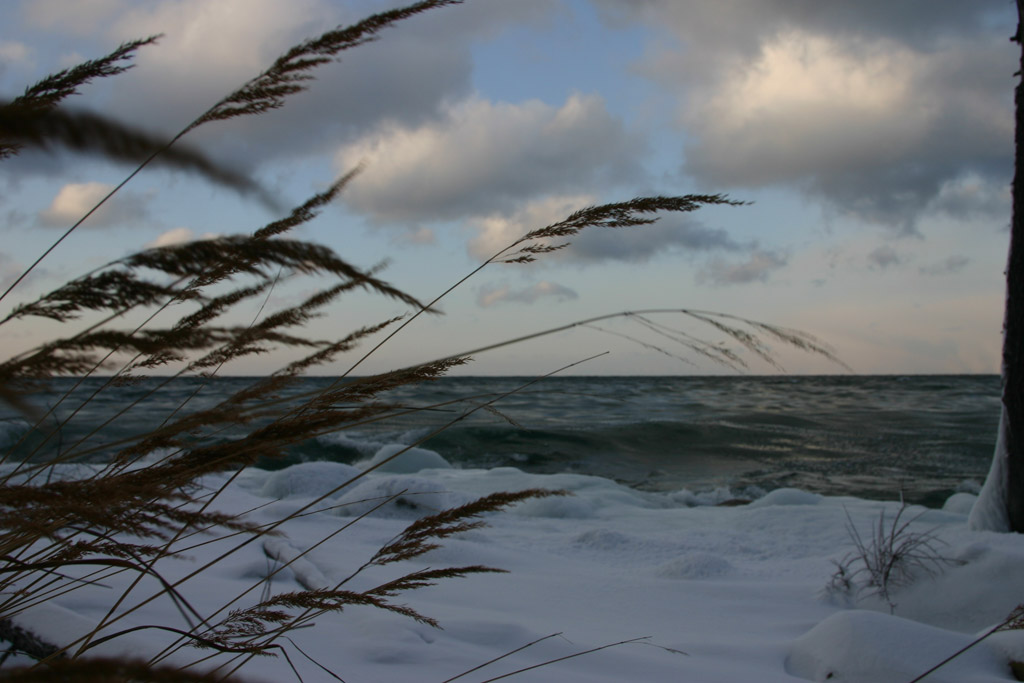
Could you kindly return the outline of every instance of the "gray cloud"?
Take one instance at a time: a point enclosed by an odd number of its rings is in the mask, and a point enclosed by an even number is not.
[[[0,251],[0,287],[4,290],[15,282],[24,272],[28,266],[28,262],[24,262],[4,251]],[[44,264],[33,269],[22,281],[20,286],[23,291],[31,291],[31,287],[53,280],[55,272]],[[28,334],[27,330],[12,330],[8,333],[18,337]],[[33,259],[36,254],[32,254]]]
[[[979,177],[968,176],[945,184],[932,204],[933,209],[957,219],[977,219],[998,221],[1003,224],[1010,216],[1011,193],[1009,183],[1005,182],[988,181]]]
[[[17,262],[7,254],[0,252],[0,287],[6,288],[12,284],[20,276],[24,269],[23,265]]]
[[[788,257],[783,253],[764,249],[754,248],[746,260],[741,262],[731,262],[716,258],[697,274],[697,282],[721,286],[748,284],[755,282],[767,282],[771,274],[788,264]]]
[[[725,230],[718,228],[708,228],[696,220],[684,217],[666,216],[656,223],[635,229],[609,229],[585,231],[573,241],[571,248],[557,254],[561,258],[584,261],[619,260],[637,262],[644,262],[657,255],[670,251],[674,253],[683,252],[736,251],[744,248],[732,239]]]
[[[621,261],[642,263],[663,254],[694,256],[714,252],[748,252],[757,249],[757,244],[740,244],[721,228],[709,228],[690,215],[666,214],[653,224],[622,228],[589,228],[568,239],[570,247],[541,257],[543,261],[583,264],[605,261]],[[594,195],[580,194],[576,195],[553,195],[521,203],[517,210],[507,214],[490,214],[474,217],[467,222],[478,234],[469,243],[470,252],[476,259],[487,259],[513,243],[528,232],[562,220],[579,209],[599,203]]]
[[[1009,27],[1013,14],[1012,4],[997,0],[903,0],[899,3],[888,0],[822,0],[812,3],[799,3],[788,0],[761,0],[754,4],[746,0],[721,0],[711,3],[700,0],[591,0],[608,23],[619,26],[624,21],[645,21],[671,30],[684,41],[688,51],[712,54],[744,52],[755,55],[762,38],[796,26],[826,33],[882,36],[921,47],[930,46],[953,37],[987,33],[998,21]],[[702,69],[713,68],[712,64],[695,66]]]
[[[883,245],[875,249],[867,255],[868,264],[873,268],[884,270],[890,267],[899,265],[904,262],[904,258],[897,253],[893,248],[887,245]]]
[[[553,298],[560,301],[577,299],[579,294],[570,288],[552,282],[542,281],[530,287],[521,289],[515,289],[502,285],[496,285],[481,287],[478,291],[477,300],[478,306],[485,307],[507,303],[520,303],[531,304],[542,298]]]
[[[130,9],[129,0],[78,0],[69,3],[65,0],[24,0],[21,10],[29,25],[47,30],[59,30],[74,34],[90,34],[98,31],[114,22],[118,15]]]
[[[963,269],[970,261],[968,257],[961,255],[953,255],[941,262],[919,268],[920,273],[926,275],[940,276],[957,272]]]

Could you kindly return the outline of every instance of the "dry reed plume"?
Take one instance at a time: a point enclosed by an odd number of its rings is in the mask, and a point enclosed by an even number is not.
[[[346,586],[353,577],[421,557],[449,537],[484,526],[481,516],[528,498],[561,494],[543,489],[497,494],[417,520],[339,584],[267,595],[254,602],[243,593],[215,609],[198,610],[187,600],[187,584],[232,553],[279,533],[283,524],[314,509],[330,492],[270,525],[257,526],[244,517],[216,511],[217,495],[197,485],[206,474],[238,471],[262,458],[279,458],[296,442],[415,411],[453,406],[408,406],[387,398],[394,388],[435,380],[476,353],[601,320],[581,321],[418,365],[353,379],[350,374],[370,355],[481,268],[500,263],[527,263],[558,249],[584,229],[643,227],[663,212],[690,212],[702,206],[740,204],[721,195],[640,198],[581,209],[560,222],[529,232],[441,294],[425,302],[379,278],[379,268],[356,267],[326,247],[288,237],[289,232],[316,219],[358,173],[357,168],[281,217],[248,234],[143,250],[82,275],[32,301],[20,302],[0,322],[1,331],[40,317],[61,324],[67,333],[0,361],[0,398],[24,413],[31,427],[0,459],[0,635],[36,663],[22,668],[0,667],[2,680],[134,681],[227,680],[249,656],[295,654],[279,641],[318,615],[364,604],[436,626],[436,621],[393,598],[441,580],[501,570],[485,566],[417,569],[360,591]],[[62,103],[91,81],[123,73],[137,50],[152,47],[157,36],[123,44],[109,55],[51,75],[0,107],[0,158],[14,157],[25,147],[86,151],[136,166],[123,182],[57,239],[1,296],[6,299],[33,269],[110,197],[152,162],[170,164],[246,193],[267,206],[277,205],[258,183],[178,144],[196,126],[274,110],[310,85],[314,71],[396,23],[460,0],[426,0],[330,31],[298,45],[165,141],[102,115],[68,110]],[[96,440],[106,425],[125,416],[184,376],[210,382],[234,362],[282,348],[299,352],[301,356],[216,403],[198,406],[203,383],[169,412],[162,425],[112,440]],[[120,574],[132,578],[90,633],[71,643],[49,643],[17,628],[18,615],[57,597]],[[357,289],[407,305],[411,313],[356,329],[336,339],[311,339],[302,332],[308,322]],[[680,309],[680,313],[725,335],[752,355],[775,362],[762,337],[834,358],[826,347],[804,333],[713,313]],[[646,312],[618,313],[672,343],[730,367],[746,367],[740,351],[658,323]],[[142,662],[85,657],[95,646],[140,630],[158,630],[177,636],[172,646]],[[264,303],[280,281],[326,277],[331,283],[300,303],[260,315],[247,324],[225,322],[245,302]],[[201,531],[218,534],[236,543],[215,560],[172,582],[163,576],[160,562],[185,553]],[[114,392],[124,385],[137,385],[141,392],[74,442],[64,443],[63,432],[103,392]],[[378,340],[328,387],[306,392],[294,388],[303,373],[334,361],[373,339]],[[171,598],[181,614],[181,623],[124,627],[122,619],[158,598]],[[187,644],[223,656],[203,663],[207,672],[194,673],[163,662]],[[25,400],[27,392],[58,377],[72,377],[67,391],[45,411]],[[454,404],[466,411],[496,410],[496,396],[462,398]],[[94,462],[76,477],[62,477],[60,465]],[[99,378],[99,386],[82,398],[86,378]],[[159,588],[150,596],[136,596],[154,581]],[[121,328],[129,312],[139,322]]]

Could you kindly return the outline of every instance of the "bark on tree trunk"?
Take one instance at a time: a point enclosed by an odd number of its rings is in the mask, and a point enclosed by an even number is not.
[[[1013,200],[1010,244],[1007,271],[1007,291],[1004,324],[1004,340],[1002,360],[1003,390],[1002,399],[1005,418],[1001,427],[1007,455],[1006,499],[1009,524],[1012,531],[1024,533],[1024,86],[1019,80],[1015,90],[1015,161],[1012,194]],[[1018,16],[1017,35],[1013,38],[1021,47],[1021,71],[1018,75],[1024,74],[1024,30],[1021,25],[1024,20],[1024,0],[1017,0]]]

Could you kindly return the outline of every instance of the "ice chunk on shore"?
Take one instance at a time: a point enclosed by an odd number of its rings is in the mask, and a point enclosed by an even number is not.
[[[267,497],[279,499],[295,496],[317,498],[338,489],[361,474],[361,470],[350,465],[324,461],[316,461],[293,465],[270,475],[262,489],[261,494]]]
[[[790,674],[814,681],[893,683],[906,683],[972,642],[973,636],[934,627],[898,617],[872,611],[852,610],[837,613],[825,619],[793,643],[786,661],[786,669]],[[1005,681],[1009,673],[1008,661],[1002,651],[983,641],[930,675],[927,680],[931,683],[975,683]]]
[[[961,514],[966,516],[970,514],[979,496],[970,493],[958,492],[950,496],[945,502],[942,508],[943,511],[951,512],[957,514]]]
[[[411,474],[426,469],[447,469],[452,467],[440,454],[432,450],[398,444],[387,444],[379,449],[370,460],[359,463],[363,470],[383,463],[376,471],[399,474]],[[409,449],[388,462],[384,461],[405,449]]]
[[[772,491],[751,503],[750,507],[758,507],[778,505],[817,505],[823,500],[822,496],[814,493],[792,488],[781,488]]]
[[[371,476],[347,491],[339,500],[341,505],[337,509],[338,514],[345,516],[358,516],[369,513],[377,516],[411,518],[421,517],[468,502],[468,498],[446,490],[443,484],[430,479],[410,476],[377,477]]]

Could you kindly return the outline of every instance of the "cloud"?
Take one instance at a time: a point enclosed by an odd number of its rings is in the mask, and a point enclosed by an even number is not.
[[[994,26],[1009,26],[1013,11],[1010,5],[999,0],[977,0],[968,4],[958,0],[906,0],[896,3],[886,0],[820,0],[814,3],[795,3],[790,0],[761,0],[754,4],[746,0],[721,0],[711,3],[694,0],[591,0],[607,23],[618,26],[625,21],[642,21],[672,33],[690,54],[703,54],[716,58],[707,64],[693,64],[694,70],[706,71],[731,55],[742,57],[756,53],[763,38],[796,27],[822,33],[878,36],[900,41],[922,49],[953,40],[991,33]]]
[[[893,248],[887,245],[883,245],[870,252],[867,257],[867,261],[872,268],[876,268],[884,270],[892,266],[900,265],[904,262],[904,258],[897,253]]]
[[[687,151],[687,170],[711,184],[762,186],[782,180],[799,180],[821,171],[832,171],[874,160],[882,150],[898,151],[921,127],[927,112],[918,107],[908,108],[907,82],[916,68],[915,55],[907,51],[880,48],[872,54],[855,55],[830,38],[792,32],[766,43],[758,60],[741,71],[737,70],[707,94],[711,96],[687,107],[684,121],[699,134]],[[900,116],[892,116],[895,108],[901,108]]]
[[[74,44],[76,51],[98,57],[120,42],[163,33],[158,45],[142,48],[133,60],[137,67],[115,78],[104,80],[102,89],[88,87],[76,101],[77,106],[111,112],[158,135],[175,134],[218,100],[261,72],[289,48],[335,27],[353,24],[377,12],[408,4],[399,0],[295,0],[287,4],[271,0],[153,0],[143,3],[126,0],[25,0],[21,9],[28,25],[48,31],[53,39]],[[441,8],[408,19],[380,32],[377,41],[340,54],[339,62],[314,69],[308,91],[289,98],[282,109],[261,115],[205,125],[189,133],[187,141],[204,149],[213,158],[248,171],[277,162],[298,160],[357,138],[385,119],[414,127],[437,117],[446,103],[466,97],[472,92],[473,44],[517,25],[544,23],[557,14],[560,0],[478,0],[456,8]],[[53,162],[47,169],[37,163],[30,171],[53,174]]]
[[[472,217],[466,223],[479,234],[469,242],[469,252],[476,258],[482,260],[488,259],[515,242],[528,232],[547,226],[563,219],[575,211],[596,203],[596,197],[592,195],[581,194],[552,196],[526,202],[515,211],[508,214],[498,213]]]
[[[380,33],[378,41],[341,54],[340,64],[328,64],[316,69],[308,91],[290,98],[282,110],[236,120],[227,125],[210,124],[190,133],[188,138],[208,150],[214,157],[250,168],[282,159],[294,159],[352,139],[384,119],[415,126],[435,117],[445,102],[467,96],[472,88],[472,42],[517,23],[543,21],[557,5],[556,0],[479,0],[458,8],[442,8],[404,21]],[[290,47],[334,27],[352,24],[375,12],[402,4],[391,0],[337,3],[330,0],[296,0],[287,4],[271,0],[166,0],[144,3],[131,3],[109,20],[105,42],[120,41],[163,32],[160,43],[139,52],[134,70],[110,81],[112,92],[103,106],[132,121],[142,121],[156,132],[175,133],[215,102],[263,70]],[[60,27],[72,32],[71,22],[60,22]],[[89,94],[80,101],[88,106]]]
[[[1006,46],[1003,18],[1009,6],[996,0],[891,3],[886,0],[859,3],[831,0],[810,4],[773,0],[753,4],[739,0],[705,3],[664,0],[595,0],[609,21],[640,20],[670,32],[676,42],[654,45],[638,71],[679,93],[679,122],[688,135],[683,170],[702,185],[717,189],[781,186],[798,189],[835,210],[909,234],[916,230],[916,221],[947,185],[972,176],[990,182],[1010,176],[1013,129],[1010,91],[1004,75],[1014,69],[1015,52]]]
[[[0,40],[0,62],[4,62],[3,66],[12,63],[27,62],[30,52],[28,46],[23,43],[16,41]]]
[[[40,212],[35,221],[38,226],[51,228],[68,228],[81,218],[109,193],[114,186],[97,182],[67,184],[60,189],[48,208]],[[83,227],[92,228],[104,228],[116,226],[132,225],[137,226],[147,221],[146,199],[142,196],[123,189],[107,202],[83,223]]]
[[[0,285],[4,290],[15,282],[24,270],[24,266],[5,253],[0,252]]]
[[[494,103],[474,96],[447,108],[439,120],[413,127],[390,123],[342,149],[337,156],[338,169],[350,169],[364,161],[367,168],[349,185],[343,198],[347,206],[380,223],[458,219],[489,212],[514,210],[524,201],[543,195],[563,194],[635,178],[639,172],[635,159],[642,150],[641,142],[607,111],[604,101],[596,95],[571,95],[560,108],[534,100],[518,104]]]
[[[184,227],[177,227],[163,233],[154,240],[146,244],[146,248],[151,248],[168,246],[199,240],[215,239],[219,236],[215,233],[205,233],[198,237],[191,229]]]
[[[722,259],[715,259],[706,267],[698,272],[697,279],[698,283],[706,283],[719,286],[742,284],[749,284],[755,282],[767,282],[773,272],[787,265],[788,257],[781,253],[765,249],[755,248],[744,262],[728,262]]]
[[[1012,126],[1004,93],[980,92],[970,81],[939,85],[941,71],[974,71],[977,66],[943,64],[949,59],[929,58],[897,44],[881,42],[869,46],[801,33],[789,33],[765,44],[760,60],[720,83],[710,94],[685,110],[684,121],[695,135],[686,150],[685,170],[703,183],[717,187],[759,187],[782,184],[798,186],[849,214],[892,226],[905,233],[914,232],[916,216],[937,196],[943,185],[968,172],[997,176],[1006,172]],[[994,59],[985,68],[999,70]]]
[[[1011,212],[1011,189],[1006,179],[986,179],[974,173],[944,183],[932,204],[932,209],[946,214],[958,219],[986,219],[1004,222],[1009,219]]]
[[[942,262],[919,268],[919,272],[924,275],[938,276],[955,273],[961,270],[970,262],[970,258],[962,255],[954,255],[947,258]]]
[[[15,41],[10,41],[0,40],[0,77],[3,77],[8,68],[13,65],[26,65],[30,63],[30,49],[23,43]]]
[[[436,243],[436,236],[434,231],[424,226],[420,226],[402,232],[396,239],[396,242],[414,245],[432,245]]]
[[[642,263],[656,256],[668,253],[736,252],[751,249],[752,245],[743,245],[734,241],[724,229],[708,228],[691,216],[663,215],[657,223],[631,228],[590,228],[567,240],[572,243],[570,248],[542,257],[546,260],[582,262],[619,261]],[[493,214],[470,218],[466,224],[478,234],[469,242],[470,254],[481,260],[489,258],[527,233],[562,220],[577,210],[598,203],[596,195],[580,194],[551,196],[527,202],[518,210],[509,214]]]
[[[126,0],[76,0],[72,3],[65,0],[31,0],[23,3],[22,11],[28,23],[34,27],[51,31],[57,30],[80,35],[88,35],[108,26],[120,14],[129,9],[130,5]]]
[[[571,249],[558,254],[562,257],[587,261],[616,260],[635,262],[645,262],[656,256],[670,251],[676,253],[682,252],[737,251],[744,248],[732,239],[725,230],[718,228],[707,228],[694,218],[670,215],[664,217],[657,223],[632,229],[597,229],[585,231],[574,241]]]
[[[504,303],[522,303],[531,304],[542,298],[554,298],[561,301],[578,299],[578,293],[567,287],[547,281],[543,281],[524,289],[514,290],[506,286],[493,286],[483,287],[478,291],[477,302],[480,307],[487,307]]]

